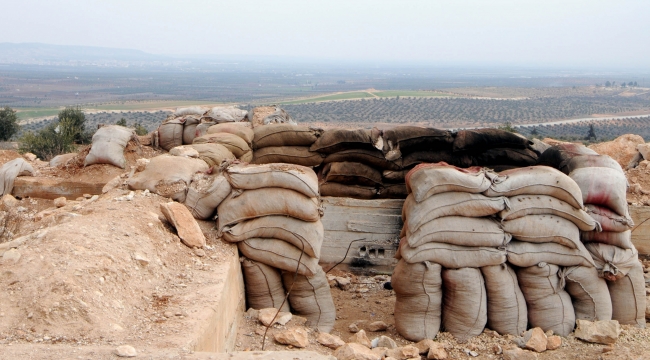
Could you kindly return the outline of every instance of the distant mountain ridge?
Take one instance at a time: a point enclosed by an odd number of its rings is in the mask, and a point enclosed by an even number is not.
[[[0,43],[0,64],[47,64],[68,63],[72,62],[79,63],[99,63],[122,62],[151,62],[177,60],[167,56],[151,54],[141,50],[87,46],[59,45],[36,43]]]

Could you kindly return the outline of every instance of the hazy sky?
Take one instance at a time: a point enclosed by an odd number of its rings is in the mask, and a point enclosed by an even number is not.
[[[192,54],[267,55],[339,60],[410,61],[451,64],[457,63],[495,65],[565,66],[650,67],[650,0],[549,0],[537,1],[515,0],[454,0],[400,1],[330,0],[322,1],[296,0],[250,1],[186,0],[182,1],[160,0],[151,1],[133,0],[18,0],[3,2],[0,26],[0,42],[36,42],[66,45],[86,45],[137,49],[159,54]]]

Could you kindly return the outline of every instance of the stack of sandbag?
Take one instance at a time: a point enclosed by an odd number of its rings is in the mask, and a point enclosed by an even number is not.
[[[168,116],[153,134],[153,143],[158,146],[168,151],[173,148],[185,144],[191,144],[194,136],[195,129],[205,111],[205,109],[198,106],[185,108],[178,108],[175,112]]]
[[[254,152],[252,163],[257,164],[285,163],[313,167],[319,166],[323,160],[322,154],[310,150],[310,146],[320,137],[323,131],[322,129],[306,126],[287,123],[272,123],[267,125],[262,125],[254,127],[254,135],[252,141],[252,145]]]
[[[512,168],[530,166],[536,164],[540,155],[535,149],[532,142],[520,135],[502,130],[490,128],[485,129],[461,130],[456,133],[453,140],[453,153],[454,157],[459,159],[464,158],[471,160],[471,165],[489,167],[496,170],[503,170]]]
[[[209,167],[205,161],[195,158],[165,154],[150,159],[142,170],[139,165],[135,170],[137,171],[127,181],[128,187],[133,190],[148,190],[159,195],[170,198],[181,203],[185,202],[189,187],[195,174],[200,172],[205,173],[208,171]]]
[[[220,145],[224,147],[238,159],[244,162],[250,162],[253,158],[253,153],[250,144],[246,139],[250,139],[250,133],[252,130],[243,126],[237,128],[238,125],[224,124],[210,126],[209,130],[214,128],[213,132],[207,134],[193,139],[192,146],[197,149],[210,148],[205,145]]]
[[[96,164],[110,164],[124,169],[126,166],[126,160],[124,155],[124,151],[129,141],[139,142],[135,130],[117,125],[102,126],[93,136],[91,149],[84,161],[84,166]]]
[[[317,176],[312,169],[298,165],[280,163],[276,164],[252,165],[236,164],[225,168],[224,175],[233,191],[217,206],[217,226],[224,239],[237,244],[241,253],[245,258],[243,262],[247,296],[250,307],[279,307],[285,290],[289,292],[289,304],[294,312],[307,318],[309,323],[320,331],[329,332],[334,325],[335,311],[326,275],[318,263],[324,232],[320,219],[321,213]]]

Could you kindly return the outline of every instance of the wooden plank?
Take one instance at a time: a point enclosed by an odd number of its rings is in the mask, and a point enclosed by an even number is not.
[[[71,201],[86,194],[97,195],[102,194],[102,189],[105,183],[95,183],[81,182],[68,179],[32,177],[16,177],[12,194],[16,197],[24,198],[28,197],[32,198],[53,199],[60,197],[65,197]]]
[[[644,206],[630,206],[629,208],[631,216],[635,225],[632,232],[632,241],[640,255],[650,256],[650,207]]]

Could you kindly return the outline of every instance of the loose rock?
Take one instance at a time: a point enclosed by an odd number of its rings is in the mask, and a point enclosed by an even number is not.
[[[377,347],[383,347],[388,349],[392,349],[397,348],[397,344],[392,338],[385,336],[381,336],[380,338],[379,336],[377,343]]]
[[[20,259],[21,257],[21,253],[16,249],[11,249],[3,253],[2,259],[4,264],[13,264],[17,263]]]
[[[347,290],[351,287],[351,283],[350,279],[342,277],[335,277],[334,279],[336,282],[338,287],[342,290]]]
[[[416,346],[408,345],[407,346],[395,348],[396,349],[391,349],[387,351],[387,355],[396,359],[403,360],[414,358],[419,358],[419,350]]]
[[[349,343],[357,343],[362,345],[368,348],[371,348],[371,342],[367,336],[364,330],[359,330],[358,332],[351,336],[348,340]]]
[[[548,340],[546,335],[542,329],[538,327],[525,331],[523,337],[516,339],[517,345],[522,348],[538,352],[542,352],[546,350]]]
[[[137,356],[137,352],[134,347],[133,347],[129,345],[124,345],[117,347],[115,350],[115,354],[120,357],[133,357]]]
[[[368,326],[368,330],[372,332],[385,331],[388,327],[388,326],[385,322],[381,321],[377,321],[370,323]]]
[[[548,336],[548,342],[547,340],[546,350],[553,350],[557,349],[561,346],[562,342],[562,338],[556,335],[551,335],[553,336]]]
[[[523,350],[519,348],[515,348],[511,349],[503,350],[503,360],[535,360],[539,357],[536,353],[529,351]]]
[[[6,195],[2,196],[1,202],[4,208],[6,209],[10,209],[15,207],[19,205],[19,201],[9,194],[4,194]]]
[[[442,360],[447,359],[448,355],[442,344],[438,343],[432,341],[432,343],[430,347],[427,355],[427,359],[432,360]]]
[[[272,325],[273,320],[273,324],[277,323],[281,325],[286,325],[286,323],[290,321],[292,317],[292,314],[288,312],[279,312],[278,314],[278,309],[274,308],[267,308],[259,310],[258,315],[258,320],[266,326]],[[275,317],[275,320],[272,319]]]
[[[275,334],[275,339],[278,343],[286,345],[291,345],[296,347],[303,348],[307,347],[309,343],[308,334],[307,330],[303,328],[299,327],[294,327]]]
[[[35,161],[37,158],[37,156],[35,154],[31,153],[27,152],[29,153],[25,153],[23,156],[25,159],[31,162]]]
[[[190,247],[195,247],[202,248],[206,243],[205,237],[202,232],[198,224],[187,208],[182,204],[174,202],[169,203],[163,203],[159,206],[161,211],[167,219],[176,229],[179,237],[184,244]]]
[[[68,200],[64,197],[60,197],[55,199],[54,199],[53,203],[55,207],[60,208],[65,206],[67,201]]]
[[[357,324],[355,323],[353,323],[349,325],[348,328],[350,332],[355,333],[359,332],[359,329]]]
[[[414,346],[418,348],[420,354],[426,354],[428,353],[430,348],[436,344],[433,340],[429,339],[424,339],[413,345]]]
[[[575,330],[575,337],[588,342],[610,345],[615,343],[621,331],[621,327],[617,320],[605,320],[592,322],[585,320],[577,320],[576,322],[577,326]]]
[[[340,347],[346,344],[345,343],[340,337],[328,333],[320,332],[317,338],[318,343],[322,345],[335,350]]]
[[[335,351],[333,355],[339,360],[381,360],[381,357],[368,348],[360,344],[356,343],[349,343],[340,347]]]

